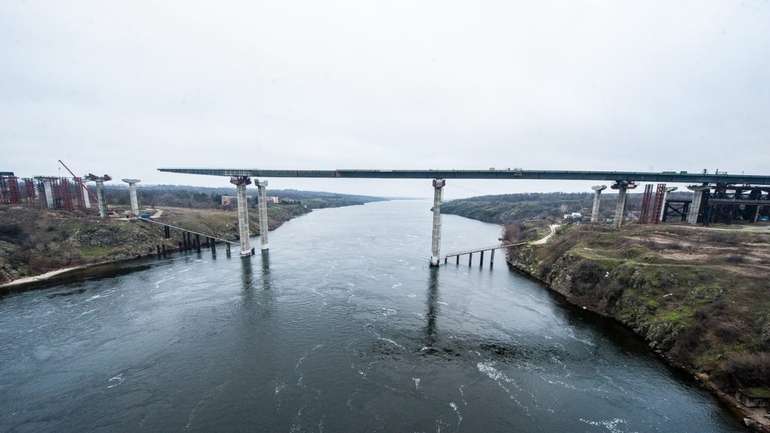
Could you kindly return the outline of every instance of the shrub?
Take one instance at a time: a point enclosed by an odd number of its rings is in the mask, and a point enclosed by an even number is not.
[[[758,387],[766,387],[770,386],[770,353],[766,352],[747,354],[731,354],[725,364],[724,372],[729,383],[733,389],[739,388]]]
[[[16,224],[2,224],[0,227],[0,240],[16,244],[21,244],[28,239],[28,235],[24,231],[20,225]]]

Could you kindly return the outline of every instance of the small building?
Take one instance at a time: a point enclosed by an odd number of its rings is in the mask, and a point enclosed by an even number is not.
[[[573,213],[565,214],[563,215],[563,219],[565,223],[578,223],[582,221],[583,217],[581,213],[577,212],[571,212]]]
[[[756,387],[754,388],[745,388],[737,390],[735,397],[743,406],[750,408],[758,408],[762,407],[766,408],[770,407],[770,389]]]
[[[272,204],[277,204],[281,203],[281,199],[279,197],[275,196],[267,196],[266,198],[266,202]]]

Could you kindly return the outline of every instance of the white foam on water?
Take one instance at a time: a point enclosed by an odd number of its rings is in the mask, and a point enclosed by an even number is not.
[[[413,377],[412,379],[414,383],[415,389],[416,390],[418,390],[420,385],[421,379],[416,377]]]
[[[96,309],[91,309],[86,311],[85,311],[80,314],[79,317],[81,317],[83,316],[94,312],[98,310]]]
[[[383,337],[379,337],[378,339],[389,343],[403,350],[405,349],[404,346],[403,346],[391,339]]]
[[[402,286],[404,284],[400,282],[399,282],[394,284],[390,287],[393,288],[397,288]]]
[[[381,313],[384,317],[388,317],[397,314],[398,312],[397,310],[392,308],[382,307],[381,309]]]
[[[165,278],[155,282],[155,284],[154,282],[155,288],[160,288],[160,285],[168,281],[172,280],[176,278],[172,276],[172,277]]]
[[[602,420],[598,421],[581,418],[580,417],[580,421],[586,424],[594,426],[606,428],[608,432],[613,433],[637,433],[635,432],[629,432],[619,426],[627,425],[627,423],[624,419],[616,418],[609,420]]]
[[[461,398],[462,403],[463,401],[464,406],[467,406],[467,401],[465,400],[464,393],[464,386],[466,385],[460,385],[458,388]]]
[[[461,413],[458,408],[457,404],[454,402],[450,402],[449,405],[453,410],[457,416],[458,417],[458,421],[457,425],[458,429],[459,427],[462,422],[463,418]]]
[[[491,379],[502,389],[506,392],[511,400],[528,414],[529,412],[529,408],[521,403],[512,392],[508,385],[512,386],[512,387],[521,392],[521,387],[512,379],[496,368],[494,367],[495,363],[491,361],[485,362],[477,362],[477,369]]]
[[[123,383],[125,380],[123,373],[122,373],[110,378],[108,381],[109,385],[106,387],[109,389],[116,387]]]

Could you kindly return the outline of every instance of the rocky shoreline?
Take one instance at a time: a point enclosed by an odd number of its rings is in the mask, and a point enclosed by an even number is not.
[[[582,270],[595,264],[601,269],[601,263],[593,263],[589,258],[574,256],[569,250],[552,245],[529,243],[509,249],[506,259],[510,269],[540,283],[569,303],[577,307],[614,320],[631,330],[645,340],[653,351],[667,364],[693,378],[714,395],[753,431],[764,433],[770,433],[770,414],[766,408],[750,408],[740,403],[734,395],[726,391],[715,382],[708,373],[693,367],[676,355],[672,355],[672,348],[676,343],[675,339],[683,334],[670,328],[661,329],[645,324],[643,318],[619,314],[622,310],[614,306],[620,299],[612,299],[612,294],[608,297],[601,286],[608,284],[596,281],[587,285],[580,278]],[[543,256],[544,251],[557,254],[551,254],[552,263],[544,263]],[[604,280],[612,279],[611,271],[604,271]]]

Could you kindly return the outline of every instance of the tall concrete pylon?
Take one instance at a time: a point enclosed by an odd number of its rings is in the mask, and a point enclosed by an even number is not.
[[[702,205],[702,201],[703,197],[705,191],[709,191],[711,189],[707,186],[697,185],[692,185],[687,187],[693,192],[693,199],[688,211],[687,218],[687,223],[693,225],[697,224],[700,211]]]
[[[627,198],[627,190],[630,189],[636,188],[637,185],[635,183],[627,181],[618,181],[610,187],[618,190],[618,195],[615,214],[614,219],[614,227],[619,229],[622,226],[625,214]]]
[[[54,199],[52,182],[50,178],[44,178],[42,181],[43,185],[47,208],[52,209],[55,207]]]
[[[89,192],[84,183],[81,189],[84,206],[86,209],[90,209],[91,207]]]
[[[593,204],[592,208],[591,223],[595,223],[599,222],[600,200],[602,191],[608,187],[605,185],[596,185],[591,187],[594,192]]]
[[[232,176],[229,183],[236,185],[237,191],[236,195],[237,201],[238,223],[239,227],[240,253],[241,257],[247,257],[251,255],[250,236],[248,210],[248,206],[246,190],[247,185],[251,184],[250,178],[246,176]]]
[[[90,173],[85,177],[85,180],[94,181],[96,185],[97,204],[99,212],[99,216],[104,219],[107,215],[107,207],[106,202],[104,196],[104,182],[112,180],[110,176],[106,174],[102,176],[97,176]]]
[[[140,179],[122,179],[122,181],[128,183],[129,196],[130,196],[131,211],[134,217],[138,217],[139,213],[139,208],[137,195],[136,184],[140,182]]]
[[[260,181],[255,179],[255,182],[258,188],[258,207],[260,235],[260,240],[261,250],[265,251],[269,249],[268,238],[268,233],[269,229],[268,225],[267,206],[267,200],[266,189],[268,185],[268,181]]]
[[[432,231],[432,247],[430,264],[435,267],[439,265],[440,257],[441,229],[441,218],[440,207],[442,202],[443,188],[447,182],[443,179],[434,179],[432,183],[434,188],[434,200],[432,210],[433,214]]]

